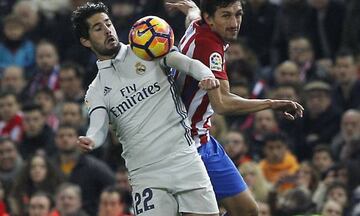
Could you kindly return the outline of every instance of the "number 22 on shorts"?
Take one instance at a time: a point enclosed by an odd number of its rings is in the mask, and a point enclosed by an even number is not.
[[[136,214],[137,215],[138,215],[144,212],[155,208],[155,206],[154,205],[149,203],[151,200],[153,196],[153,193],[151,189],[149,188],[145,188],[142,193],[135,193],[134,196],[134,206]]]

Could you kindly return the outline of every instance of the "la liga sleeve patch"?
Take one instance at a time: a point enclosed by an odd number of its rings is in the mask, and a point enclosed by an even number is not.
[[[223,65],[222,56],[217,52],[215,52],[211,54],[209,58],[209,66],[210,70],[215,71],[219,71],[220,73],[223,69]]]

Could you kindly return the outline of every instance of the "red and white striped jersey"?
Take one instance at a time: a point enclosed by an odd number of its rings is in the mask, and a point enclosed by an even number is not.
[[[211,69],[217,79],[228,80],[225,64],[224,54],[227,44],[222,40],[220,36],[213,32],[207,24],[199,20],[191,23],[180,42],[179,47],[180,51],[190,57],[200,61]],[[191,131],[197,147],[208,142],[209,138],[209,129],[211,125],[210,118],[214,112],[209,102],[207,92],[198,88],[198,81],[187,75],[182,73],[177,73],[177,83],[181,92],[181,96],[187,110],[189,119],[191,122]]]

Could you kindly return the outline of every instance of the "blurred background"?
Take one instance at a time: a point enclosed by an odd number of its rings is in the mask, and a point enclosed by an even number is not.
[[[360,0],[246,0],[242,24],[238,39],[231,43],[226,53],[226,65],[232,92],[246,98],[270,98],[295,100],[305,107],[304,117],[293,121],[287,121],[278,113],[268,110],[249,115],[213,116],[211,134],[219,140],[241,173],[259,204],[261,216],[303,215],[346,216],[360,216],[360,208],[360,143]],[[116,215],[132,215],[131,190],[124,162],[120,155],[123,150],[111,130],[104,146],[88,155],[81,155],[76,148],[77,136],[85,134],[88,125],[86,109],[83,100],[87,87],[97,73],[96,56],[82,46],[73,34],[70,17],[72,11],[87,0],[0,0],[0,200],[0,216],[11,215],[18,216],[27,215],[34,216],[38,210],[38,204],[45,203],[47,215],[92,215],[109,216],[111,211]],[[179,12],[166,10],[163,0],[108,0],[103,2],[109,7],[112,20],[121,42],[128,43],[128,33],[132,24],[139,18],[149,15],[155,15],[163,18],[173,27],[176,45],[185,31],[185,16]],[[116,204],[108,208],[112,200]]]

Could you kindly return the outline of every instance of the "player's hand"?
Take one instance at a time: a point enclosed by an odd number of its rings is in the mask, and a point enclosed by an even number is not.
[[[78,140],[77,141],[78,146],[82,152],[86,152],[84,153],[91,151],[95,146],[95,144],[93,140],[88,137],[83,136],[79,136]]]
[[[298,103],[293,101],[287,100],[272,100],[271,103],[271,107],[273,110],[282,111],[286,119],[290,120],[294,120],[299,117],[302,117],[303,115],[304,108]]]
[[[177,2],[170,0],[166,0],[165,3],[165,7],[170,11],[178,10],[185,14],[186,16],[190,11],[194,12],[198,12],[200,15],[200,10],[194,2],[190,0],[185,0],[175,1]]]
[[[219,80],[214,77],[206,77],[204,78],[200,81],[198,85],[200,89],[205,90],[205,91],[214,89],[219,87],[220,85],[220,84]]]

